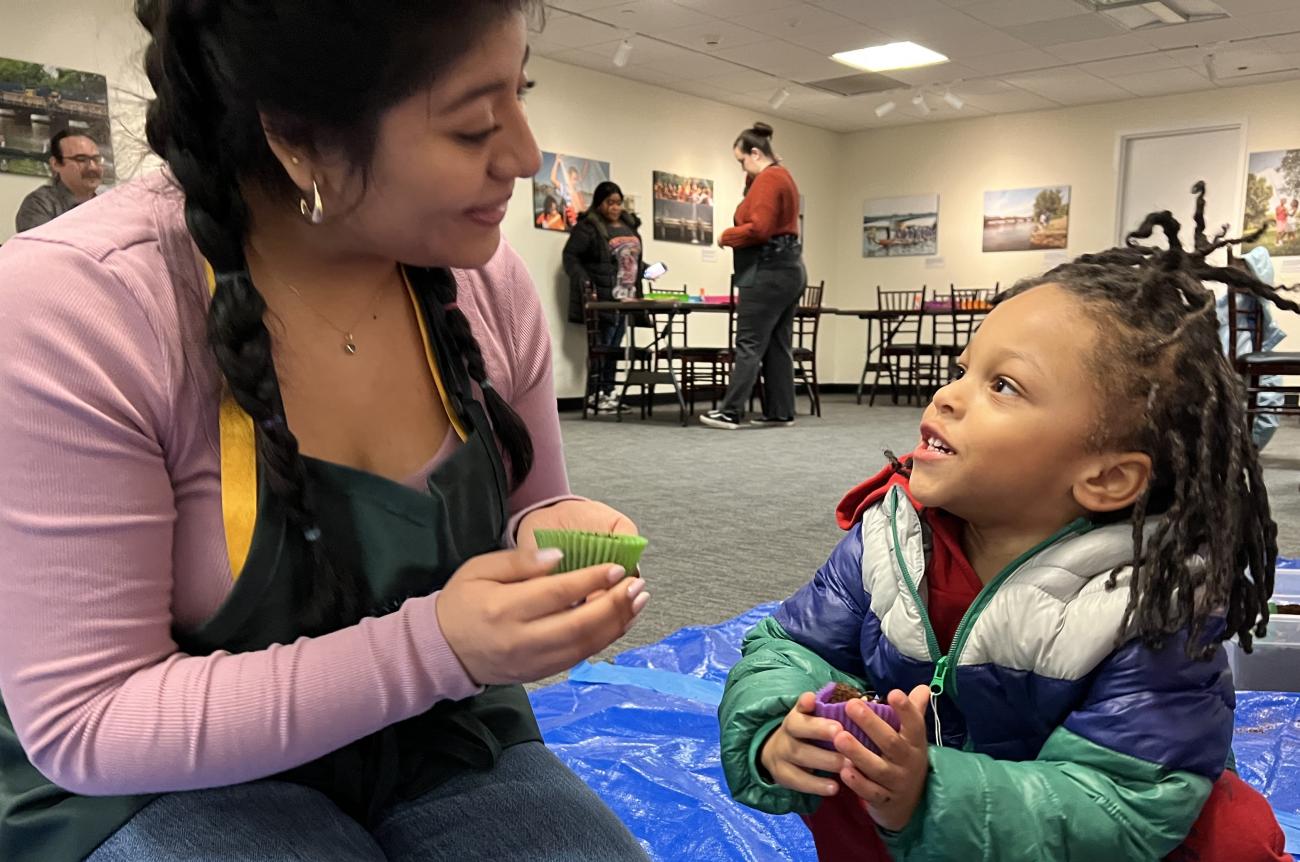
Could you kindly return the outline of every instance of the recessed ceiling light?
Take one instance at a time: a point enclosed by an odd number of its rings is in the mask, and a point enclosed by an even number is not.
[[[831,59],[848,66],[871,72],[880,72],[921,67],[945,63],[950,60],[947,56],[912,42],[898,42],[834,54]]]

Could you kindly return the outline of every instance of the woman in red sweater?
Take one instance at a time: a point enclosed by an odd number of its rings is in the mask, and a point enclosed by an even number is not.
[[[742,292],[737,314],[736,353],[730,384],[720,408],[701,416],[703,425],[723,429],[738,429],[761,367],[764,383],[764,414],[750,423],[759,426],[783,426],[794,424],[794,385],[791,343],[795,313],[806,282],[798,224],[799,191],[791,175],[772,150],[773,128],[760,122],[741,133],[734,145],[734,155],[747,176],[747,192],[734,217],[735,226],[722,233],[720,246],[734,248],[735,283]]]

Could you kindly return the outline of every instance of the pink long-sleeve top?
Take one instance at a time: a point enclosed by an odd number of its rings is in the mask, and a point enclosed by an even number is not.
[[[0,515],[0,694],[34,766],[62,788],[88,795],[176,791],[250,781],[294,767],[448,699],[460,699],[479,691],[448,646],[436,621],[437,594],[407,600],[399,610],[326,635],[254,652],[193,657],[178,652],[170,629],[194,627],[216,611],[234,583],[224,535],[218,442],[219,375],[203,335],[208,292],[198,253],[184,227],[181,195],[158,175],[119,188],[36,230],[12,238],[0,251]],[[526,422],[537,450],[534,469],[508,501],[513,518],[569,494],[552,381],[550,341],[536,289],[517,254],[505,242],[482,270],[456,271],[460,306],[472,325],[494,385]],[[460,443],[453,434],[438,450],[416,484]]]

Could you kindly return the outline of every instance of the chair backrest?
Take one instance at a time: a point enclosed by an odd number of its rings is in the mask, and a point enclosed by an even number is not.
[[[1229,359],[1236,367],[1239,356],[1238,344],[1241,334],[1247,334],[1249,341],[1249,352],[1261,351],[1263,343],[1264,315],[1259,312],[1259,303],[1257,297],[1247,289],[1228,286],[1227,296],[1229,334],[1227,341]]]
[[[824,280],[816,285],[807,285],[795,315],[792,348],[816,351],[817,336],[821,317],[824,291]]]
[[[942,309],[937,309],[934,321],[935,342],[939,344],[954,345],[963,349],[970,341],[976,329],[990,310],[997,288],[960,288],[950,284],[950,291]]]
[[[591,303],[597,301],[597,295],[594,289],[590,289],[584,296],[583,308],[588,350],[590,351],[601,346],[602,337],[599,312],[591,307]]]
[[[661,339],[661,348],[656,353],[656,364],[662,359],[671,362],[673,351],[681,349],[687,346],[689,315],[683,313],[649,312],[648,316],[657,338]],[[680,290],[656,287],[652,291],[657,294],[673,294],[671,300],[665,297],[665,301],[689,302],[688,286],[683,284]]]
[[[899,313],[898,315],[882,321],[882,345],[913,344],[921,344],[924,308],[928,295],[928,288],[924,284],[920,290],[884,290],[877,285],[877,307],[882,310]]]

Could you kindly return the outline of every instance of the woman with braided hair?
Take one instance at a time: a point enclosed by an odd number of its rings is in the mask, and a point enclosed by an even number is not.
[[[973,859],[1024,862],[1061,859],[1262,862],[1288,860],[1281,831],[1265,799],[1231,772],[1234,692],[1221,642],[1234,637],[1246,652],[1265,631],[1278,547],[1260,466],[1245,418],[1244,387],[1219,350],[1214,293],[1201,282],[1229,283],[1292,312],[1300,307],[1241,268],[1210,266],[1206,257],[1231,241],[1206,241],[1201,188],[1192,250],[1179,243],[1179,223],[1167,212],[1150,215],[1122,248],[1082,257],[1004,292],[924,415],[917,449],[848,493],[836,513],[848,534],[814,578],[746,636],[742,658],[730,673],[720,710],[723,764],[734,797],[760,811],[803,814],[823,862]],[[844,711],[876,747],[871,751],[834,719],[817,716],[813,693],[831,681],[885,696],[900,721],[896,729],[859,701]],[[1141,244],[1159,229],[1169,249]]]
[[[590,656],[623,635],[647,602],[642,580],[612,565],[547,577],[559,558],[529,543],[536,527],[635,532],[623,514],[568,493],[552,383],[548,334],[534,285],[498,230],[516,180],[536,173],[541,159],[524,116],[527,0],[334,0],[139,0],[136,13],[150,33],[148,141],[168,167],[9,243],[0,251],[0,309],[11,343],[0,373],[0,762],[0,857],[7,861],[120,860],[645,859],[640,846],[601,801],[543,746],[522,686]]]

